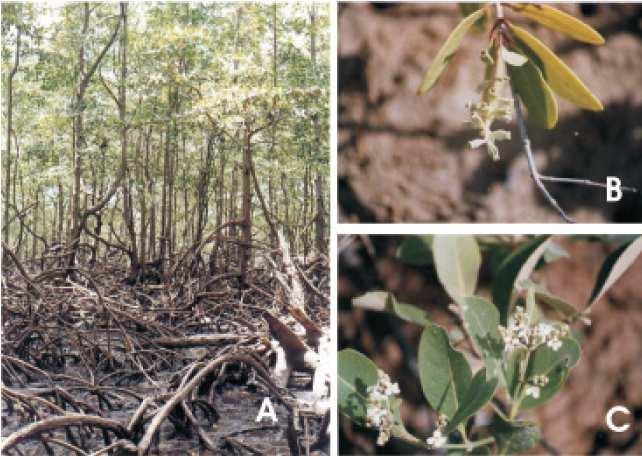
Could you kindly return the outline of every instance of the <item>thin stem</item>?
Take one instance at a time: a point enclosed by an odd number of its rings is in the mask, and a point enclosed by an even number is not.
[[[548,191],[541,180],[541,176],[538,171],[535,164],[531,148],[523,115],[521,108],[521,102],[511,82],[511,88],[517,120],[518,129],[519,131],[523,149],[527,157],[529,169],[531,175],[537,186],[549,202],[558,212],[564,220],[570,223],[574,223],[574,220],[570,218],[560,206],[557,201]]]
[[[499,406],[492,401],[489,402],[489,403],[497,415],[499,415],[504,421],[509,422],[510,420],[507,415],[503,412]]]
[[[495,2],[496,13],[497,19],[502,19],[504,18],[503,9],[501,2]]]
[[[493,444],[495,441],[494,437],[489,437],[476,441],[469,441],[468,443],[456,444],[447,444],[439,448],[452,449],[462,449],[470,451],[476,448],[487,445]]]
[[[597,182],[587,179],[572,178],[568,178],[549,176],[540,175],[540,179],[544,181],[573,184],[589,186],[604,188],[608,187],[606,183]],[[638,192],[637,188],[625,186],[620,186],[620,190],[636,193]]]

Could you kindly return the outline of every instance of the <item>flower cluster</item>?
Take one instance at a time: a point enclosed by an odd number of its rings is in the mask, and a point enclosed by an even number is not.
[[[385,445],[391,437],[394,423],[394,417],[390,405],[390,398],[401,393],[397,384],[392,382],[387,374],[380,370],[378,372],[378,380],[375,385],[368,387],[366,426],[379,429],[379,435],[377,441],[377,445]]]
[[[427,438],[426,442],[430,448],[440,448],[444,446],[447,442],[447,436],[443,434],[443,430],[447,424],[447,420],[444,415],[440,415],[438,420],[437,427],[433,433],[432,437]]]
[[[473,128],[479,131],[480,138],[468,142],[471,148],[477,148],[485,145],[493,160],[499,160],[499,150],[495,142],[511,139],[511,132],[503,130],[492,130],[491,126],[496,119],[510,121],[512,117],[512,99],[500,96],[503,88],[508,79],[506,76],[498,76],[494,74],[486,79],[480,86],[477,92],[481,93],[480,102],[467,104],[471,117],[470,122]],[[487,67],[487,75],[495,73],[496,61],[488,50],[483,50],[482,59]]]
[[[559,324],[552,324],[543,322],[533,326],[529,325],[527,314],[521,306],[517,306],[513,315],[507,327],[499,326],[499,331],[503,338],[505,346],[505,351],[509,353],[521,348],[530,349],[534,348],[544,343],[555,351],[559,350],[562,345],[562,338],[568,335],[569,329],[568,325],[563,323]]]
[[[536,399],[538,399],[540,396],[541,387],[543,387],[547,385],[549,381],[548,377],[545,375],[535,375],[530,381],[528,385],[526,391],[526,395],[529,395]]]

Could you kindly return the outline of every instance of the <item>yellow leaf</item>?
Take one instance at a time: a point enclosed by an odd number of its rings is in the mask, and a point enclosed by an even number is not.
[[[509,25],[510,29],[518,40],[518,43],[528,56],[537,63],[541,70],[546,81],[555,93],[582,108],[594,111],[600,111],[604,109],[601,103],[567,65],[539,40],[524,29],[514,25]]]
[[[551,89],[543,78],[541,72],[533,62],[529,59],[526,63],[520,66],[507,65],[507,70],[513,87],[526,107],[528,111],[529,118],[533,120],[539,125],[550,130],[557,124],[558,114],[557,102]],[[513,51],[518,52],[515,48]]]
[[[418,94],[424,94],[432,88],[439,78],[447,66],[450,59],[458,48],[465,35],[472,25],[484,15],[486,9],[482,8],[463,19],[453,31],[447,39],[427,71],[418,90]]]
[[[579,41],[597,45],[604,44],[604,39],[598,32],[588,25],[572,16],[555,8],[545,5],[523,4],[509,4],[508,6],[528,18],[545,26],[563,33]]]

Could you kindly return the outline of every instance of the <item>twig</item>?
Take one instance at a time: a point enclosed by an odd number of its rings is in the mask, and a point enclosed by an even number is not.
[[[541,192],[548,201],[557,211],[566,222],[571,223],[576,222],[566,214],[557,201],[550,193],[542,181],[561,183],[589,186],[594,187],[607,188],[606,184],[587,179],[573,178],[567,178],[541,175],[538,170],[535,163],[528,135],[525,121],[521,107],[521,103],[511,80],[510,86],[512,94],[519,132],[523,149],[527,157],[529,170],[534,181]],[[498,20],[503,19],[503,12],[501,2],[495,2],[496,12]],[[637,192],[637,189],[632,187],[620,186],[621,191]],[[501,29],[501,33],[505,33],[504,24],[500,24]]]
[[[557,201],[548,191],[544,185],[535,164],[527,131],[521,107],[521,103],[512,83],[511,84],[511,88],[517,120],[518,130],[519,131],[523,149],[527,157],[529,169],[531,175],[537,186],[548,201],[558,212],[565,221],[569,223],[576,223],[573,219],[568,216],[560,206]]]

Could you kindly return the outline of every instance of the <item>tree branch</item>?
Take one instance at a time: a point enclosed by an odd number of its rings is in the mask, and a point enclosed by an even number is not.
[[[534,181],[541,192],[549,202],[557,211],[566,222],[575,223],[575,221],[566,214],[564,210],[560,207],[557,201],[548,191],[544,185],[535,164],[527,131],[523,114],[521,108],[521,103],[511,81],[511,90],[514,102],[515,111],[517,119],[517,123],[523,149],[527,157],[529,170]]]

